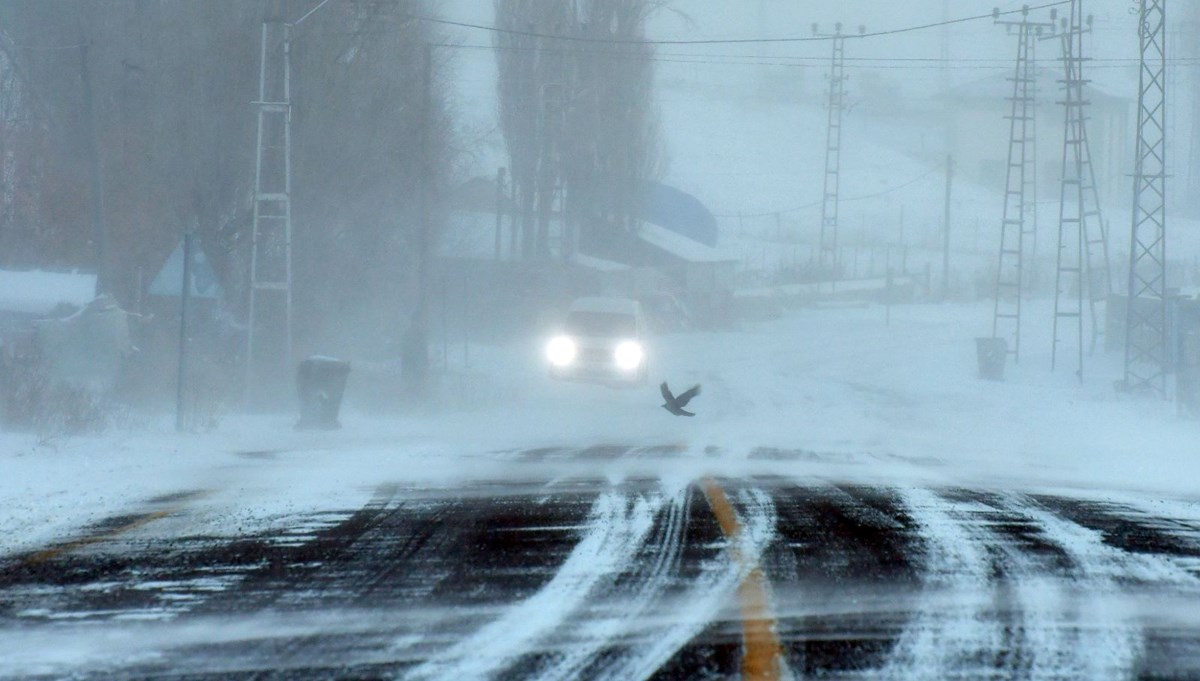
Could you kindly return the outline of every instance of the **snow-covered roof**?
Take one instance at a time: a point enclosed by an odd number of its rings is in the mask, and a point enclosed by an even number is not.
[[[632,269],[629,265],[581,253],[575,253],[570,258],[571,262],[586,268],[602,272],[616,272],[627,271]]]
[[[59,305],[65,303],[81,308],[94,298],[96,290],[96,275],[90,274],[45,272],[37,270],[25,271],[0,270],[0,311],[36,315],[46,315]]]
[[[705,245],[664,227],[650,223],[643,223],[638,233],[640,238],[655,247],[689,262],[723,262],[737,259],[726,254],[716,248]]]

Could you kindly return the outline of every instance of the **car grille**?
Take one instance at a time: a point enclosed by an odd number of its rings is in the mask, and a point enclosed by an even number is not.
[[[612,360],[611,352],[603,348],[585,348],[580,351],[579,358],[585,362],[606,363]]]

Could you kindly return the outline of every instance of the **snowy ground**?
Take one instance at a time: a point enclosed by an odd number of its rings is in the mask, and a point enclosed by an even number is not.
[[[317,662],[298,642],[318,632],[359,642],[327,641],[326,657],[401,666],[409,678],[496,676],[502,669],[538,670],[538,678],[665,678],[736,657],[751,635],[746,576],[760,573],[775,624],[764,629],[788,650],[787,665],[821,673],[861,657],[875,673],[905,678],[974,669],[1029,670],[1029,677],[1118,678],[1174,658],[1168,648],[1194,639],[1198,624],[1179,607],[1197,595],[1200,507],[1194,486],[1196,422],[1178,419],[1170,405],[1116,395],[1117,358],[1090,357],[1082,387],[1069,371],[1048,372],[1047,305],[1029,305],[1023,361],[1002,384],[977,380],[973,338],[991,327],[988,305],[917,305],[892,308],[890,327],[881,307],[806,309],[734,331],[653,338],[651,384],[626,390],[552,382],[542,376],[538,344],[472,349],[472,373],[457,367],[445,388],[457,407],[384,419],[350,411],[340,432],[294,432],[291,416],[227,418],[216,433],[178,435],[161,426],[41,443],[31,436],[5,433],[0,441],[0,620],[0,675],[84,671],[102,676],[115,645],[122,669],[237,669]],[[659,378],[679,389],[701,382],[694,419],[677,418],[658,408]],[[718,532],[708,480],[721,480],[741,529]],[[526,543],[501,543],[490,528],[510,526]],[[280,614],[281,602],[306,609],[301,620]],[[214,612],[246,613],[212,627]],[[98,638],[96,622],[122,623]],[[997,657],[1005,651],[1034,656],[1022,661]],[[387,617],[388,606],[420,618]],[[871,653],[847,653],[842,638]],[[1103,647],[1100,659],[1077,654]],[[172,621],[168,630],[139,623]],[[259,641],[265,629],[282,642]]]
[[[882,307],[798,311],[784,319],[727,332],[667,336],[653,340],[650,384],[626,390],[552,382],[542,376],[538,345],[472,349],[472,365],[490,367],[452,380],[463,404],[441,413],[416,413],[389,419],[346,413],[342,432],[292,432],[292,417],[229,417],[214,434],[178,435],[162,427],[40,443],[31,435],[3,434],[0,455],[6,481],[0,494],[0,549],[6,553],[36,547],[145,499],[186,490],[206,489],[202,505],[243,507],[244,515],[227,516],[212,531],[233,531],[312,504],[347,507],[382,480],[453,486],[471,480],[578,473],[577,466],[618,478],[641,473],[692,480],[705,474],[804,473],[856,481],[913,481],[996,486],[1138,491],[1194,499],[1196,423],[1177,418],[1170,404],[1118,396],[1111,384],[1119,375],[1118,357],[1087,357],[1086,382],[1078,386],[1070,370],[1049,373],[1048,308],[1036,304],[1029,309],[1023,361],[1002,384],[977,380],[974,338],[990,328],[990,307],[981,305],[893,307],[891,325],[885,327]],[[527,471],[506,452],[521,448],[599,445],[682,446],[687,454],[676,461],[623,461],[596,471],[593,463],[554,462],[550,471]],[[679,389],[696,382],[703,385],[695,419],[677,419],[658,408],[657,381],[661,378]],[[775,462],[754,453],[769,448],[819,453],[819,462]]]

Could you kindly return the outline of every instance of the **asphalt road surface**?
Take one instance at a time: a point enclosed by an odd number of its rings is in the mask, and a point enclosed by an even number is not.
[[[979,489],[870,486],[778,478],[700,479],[691,481],[567,479],[475,484],[447,495],[383,483],[365,507],[317,514],[282,531],[229,539],[186,532],[149,533],[157,522],[185,518],[191,493],[147,500],[144,511],[113,519],[58,544],[0,561],[0,672],[24,678],[127,679],[676,679],[777,678],[1200,679],[1200,527],[1153,512],[1153,504]],[[627,455],[620,448],[585,452],[529,451],[527,457]]]

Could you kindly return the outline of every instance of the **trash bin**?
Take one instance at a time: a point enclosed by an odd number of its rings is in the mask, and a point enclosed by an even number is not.
[[[301,361],[297,373],[297,386],[300,403],[300,419],[296,425],[296,429],[323,429],[330,430],[340,428],[338,416],[350,366],[349,362],[329,357],[314,356]]]
[[[1007,353],[1007,344],[1004,338],[976,337],[979,374],[979,378],[998,381],[1003,380]]]

